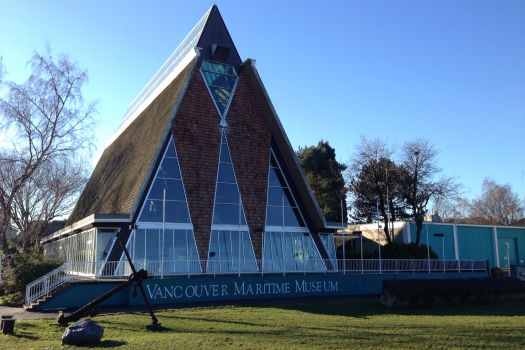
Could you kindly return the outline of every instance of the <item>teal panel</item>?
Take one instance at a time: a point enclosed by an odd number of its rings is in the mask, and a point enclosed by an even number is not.
[[[489,260],[489,267],[493,267],[495,266],[492,230],[492,227],[468,226],[461,226],[457,225],[457,234],[459,255],[459,259],[464,260]]]
[[[494,244],[492,234],[493,227],[486,227],[473,225],[469,226],[461,225],[457,225],[457,232],[459,259],[466,260],[488,260],[490,268],[496,266],[494,254]],[[443,251],[441,238],[433,236],[436,233],[444,233],[445,253],[445,259],[454,259],[453,224],[431,223],[423,224],[423,230],[421,236],[421,243],[425,245],[427,241],[426,229],[428,226],[429,240],[430,246],[439,257],[443,258]],[[515,263],[519,265],[525,266],[525,228],[509,227],[497,227],[498,238],[504,240],[500,242],[510,242],[509,246],[516,246],[510,250],[511,259],[511,264]],[[413,244],[416,240],[416,227],[415,223],[409,223],[411,236],[410,240]],[[507,262],[503,260],[502,254],[506,254],[506,248],[498,247],[500,262],[500,266],[505,267]]]
[[[73,309],[83,306],[104,294],[121,283],[115,282],[107,282],[95,281],[93,282],[88,282],[72,283],[69,287],[37,307],[36,310],[50,310]],[[125,288],[102,303],[103,306],[114,306],[129,305],[129,293]]]
[[[416,224],[414,223],[409,223],[410,229],[410,241],[411,243],[415,243],[416,241],[416,229],[417,231]]]
[[[421,234],[421,244],[427,245],[427,235],[430,248],[438,255],[439,259],[450,260],[455,260],[453,228],[453,224],[424,223]],[[411,223],[410,226],[411,242],[415,244],[417,229],[415,223]],[[435,234],[443,234],[443,237],[435,236]]]
[[[427,246],[427,236],[430,248],[438,255],[439,259],[448,260],[455,260],[454,245],[453,229],[453,225],[437,224],[428,223],[423,225],[421,236],[421,243]],[[440,235],[443,234],[443,237],[435,235]],[[414,229],[414,237],[416,231]]]
[[[498,237],[498,251],[500,267],[508,268],[512,265],[517,265],[518,263],[517,238],[502,238]],[[510,266],[509,264],[510,261]]]
[[[498,239],[514,239],[516,247],[516,260],[519,265],[525,266],[525,228],[504,228],[498,227],[497,230]],[[501,247],[499,247],[500,257],[501,262]]]

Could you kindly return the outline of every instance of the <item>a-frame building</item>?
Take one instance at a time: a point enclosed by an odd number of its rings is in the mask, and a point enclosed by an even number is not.
[[[335,257],[333,245],[326,235],[330,232],[262,82],[252,59],[242,61],[216,6],[212,6],[131,104],[118,131],[106,148],[68,220],[67,227],[45,238],[43,242],[47,254],[59,256],[67,261],[96,263],[83,272],[96,275],[103,263],[122,261],[122,249],[115,243],[115,230],[120,230],[134,261],[155,270],[161,269],[163,274],[235,272],[326,271]]]

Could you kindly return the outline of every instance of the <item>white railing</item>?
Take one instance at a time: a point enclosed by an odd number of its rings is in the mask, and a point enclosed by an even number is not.
[[[187,55],[190,50],[194,48],[197,44],[207,19],[211,10],[211,7],[188,34],[175,50],[171,54],[155,74],[134,99],[128,107],[121,122],[118,129],[122,127],[134,113],[142,103],[148,99],[155,90],[183,59]]]
[[[304,273],[322,273],[339,274],[404,273],[486,272],[488,269],[486,260],[443,260],[411,259],[362,259],[328,260],[313,259],[303,260],[297,259],[283,263],[281,260],[266,260],[261,261],[247,260],[234,260],[225,261],[215,260],[134,260],[136,270],[145,269],[150,277],[162,278],[171,276],[218,275],[273,274]],[[127,261],[112,261],[108,262],[73,262],[65,263],[58,268],[43,276],[26,286],[26,305],[42,297],[50,295],[52,291],[69,281],[83,277],[99,279],[116,279],[127,278],[132,272]]]
[[[364,273],[391,273],[410,272],[414,273],[419,272],[486,272],[488,269],[486,260],[445,260],[411,259],[348,259],[346,260],[337,260],[337,270],[344,273],[348,272],[351,273],[359,272]]]
[[[60,266],[54,270],[32,282],[26,286],[26,290],[25,297],[26,305],[29,305],[40,298],[51,295],[51,292],[62,285],[71,280],[73,276],[67,272],[72,269],[70,263],[65,263]]]

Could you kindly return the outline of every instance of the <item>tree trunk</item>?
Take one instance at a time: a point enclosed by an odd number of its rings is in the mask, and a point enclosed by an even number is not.
[[[421,217],[422,216],[417,214],[413,216],[416,224],[416,239],[415,244],[419,246],[421,241],[421,236],[423,224],[423,218]]]
[[[385,226],[383,229],[388,244],[392,243],[393,238],[390,231],[389,226],[389,220],[387,216],[386,215],[384,216],[385,222]]]
[[[7,212],[8,211],[4,209],[1,214],[2,214],[1,220],[0,223],[0,247],[5,257],[8,255],[8,246],[7,235],[9,224],[9,216]]]

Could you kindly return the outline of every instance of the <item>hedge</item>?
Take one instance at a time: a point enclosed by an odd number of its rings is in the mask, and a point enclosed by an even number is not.
[[[458,279],[414,280],[387,280],[383,281],[383,288],[381,298],[383,304],[390,307],[438,306],[482,303],[498,299],[507,298],[525,298],[525,283],[517,279],[509,278],[485,278],[483,279]]]

